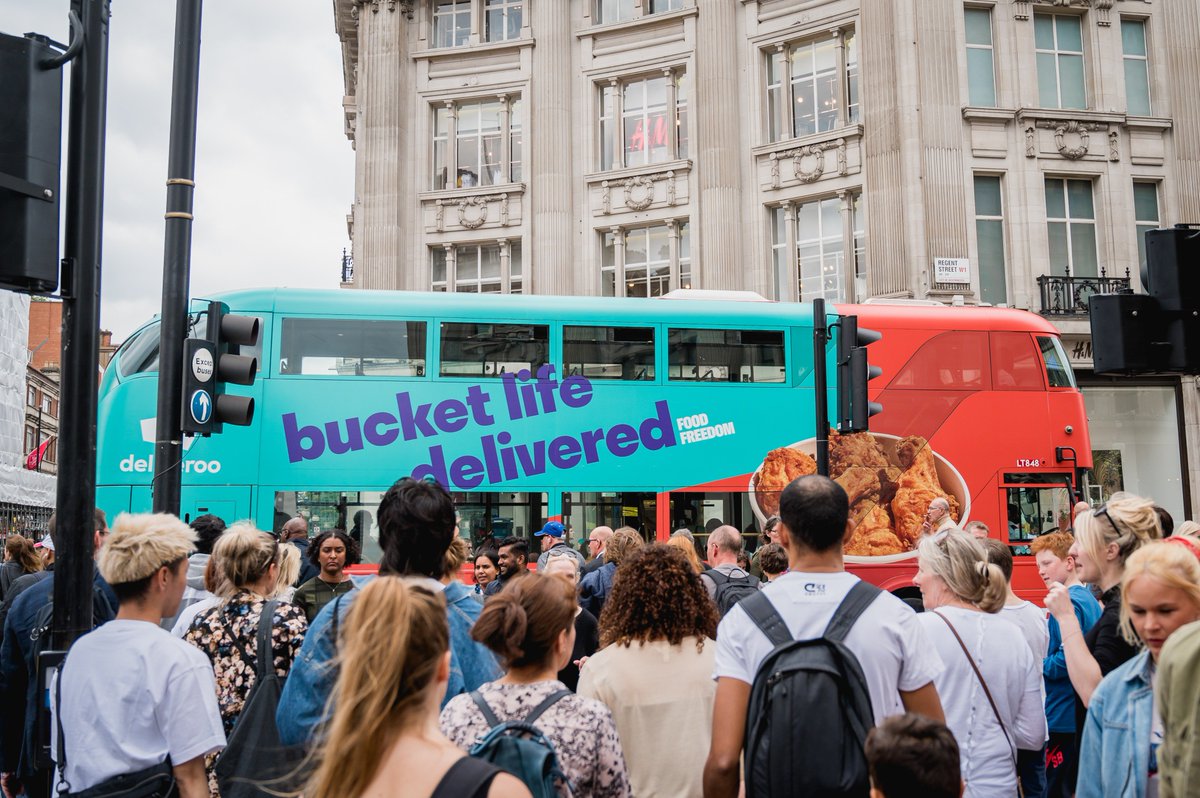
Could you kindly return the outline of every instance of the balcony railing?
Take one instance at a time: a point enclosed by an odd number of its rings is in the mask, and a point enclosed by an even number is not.
[[[344,248],[341,259],[341,283],[353,283],[354,269],[353,257]]]
[[[1067,275],[1041,275],[1037,278],[1041,295],[1041,314],[1048,316],[1087,316],[1089,312],[1088,300],[1091,295],[1099,293],[1126,293],[1131,291],[1130,279],[1127,271],[1126,277],[1083,277]]]

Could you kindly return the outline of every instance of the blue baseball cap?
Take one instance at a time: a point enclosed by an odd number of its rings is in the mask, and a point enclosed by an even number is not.
[[[561,522],[551,521],[546,523],[542,529],[534,534],[538,537],[549,535],[556,538],[562,538],[565,534],[565,529]]]

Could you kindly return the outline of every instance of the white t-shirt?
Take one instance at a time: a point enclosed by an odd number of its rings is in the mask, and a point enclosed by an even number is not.
[[[208,659],[201,651],[150,622],[115,619],[79,639],[70,650],[61,674],[62,721],[67,759],[66,776],[72,792],[88,789],[114,776],[141,770],[162,762],[169,755],[175,766],[220,749],[226,742],[217,702],[214,675]],[[51,690],[52,708],[57,713],[55,691]],[[52,737],[57,758],[57,734]]]
[[[847,635],[845,643],[858,659],[867,682],[876,724],[887,717],[904,711],[899,692],[916,690],[931,682],[941,673],[943,666],[938,654],[928,642],[913,610],[898,598],[885,592],[864,611]],[[822,634],[838,606],[859,578],[846,572],[828,573],[788,572],[763,588],[795,639],[814,639]],[[774,647],[741,606],[735,606],[722,620],[718,629],[714,678],[728,677],[752,684],[758,667]]]
[[[918,616],[930,640],[945,664],[945,670],[935,681],[948,726],[959,744],[962,777],[966,784],[965,798],[984,798],[1017,794],[1017,776],[1012,748],[999,725],[979,680],[950,629],[943,620],[930,611]],[[1046,740],[1047,728],[1042,695],[1041,659],[1035,658],[1019,629],[1001,616],[957,607],[943,607],[938,610],[953,624],[982,674],[1014,746],[1023,749],[1038,750]]]
[[[1049,635],[1045,611],[1029,601],[1023,601],[1021,604],[1003,607],[999,613],[1000,617],[1017,626],[1028,644],[1035,658],[1040,661],[1046,657],[1048,652]]]

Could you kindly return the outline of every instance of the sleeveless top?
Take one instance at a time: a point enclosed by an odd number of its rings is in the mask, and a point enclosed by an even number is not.
[[[462,756],[445,774],[432,793],[431,798],[486,798],[492,782],[501,769],[489,763],[469,756]]]

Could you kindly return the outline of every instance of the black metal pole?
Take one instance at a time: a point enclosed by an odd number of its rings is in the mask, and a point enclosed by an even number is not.
[[[153,511],[178,514],[180,510],[182,441],[181,427],[183,350],[187,327],[196,137],[202,5],[202,0],[177,0],[167,192],[160,339],[159,375],[153,489]]]
[[[81,54],[72,64],[69,106],[68,164],[63,275],[63,304],[59,452],[56,504],[56,552],[52,644],[63,651],[79,636],[92,628],[93,541],[96,474],[95,449],[98,377],[100,294],[108,48],[109,0],[72,0],[71,8],[81,21],[84,42]]]
[[[817,474],[827,477],[829,472],[828,455],[828,434],[829,430],[828,415],[827,374],[826,351],[829,335],[825,312],[825,304],[823,298],[817,298],[813,302],[814,385],[815,391],[816,459]]]

